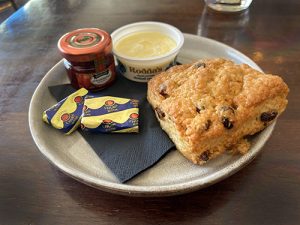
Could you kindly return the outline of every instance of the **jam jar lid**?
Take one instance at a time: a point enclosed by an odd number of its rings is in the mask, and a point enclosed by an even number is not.
[[[69,32],[65,34],[59,39],[58,43],[58,47],[63,57],[70,61],[79,62],[85,62],[93,60],[103,54],[105,55],[110,53],[112,50],[112,43],[110,35],[107,32],[97,28],[82,28]]]

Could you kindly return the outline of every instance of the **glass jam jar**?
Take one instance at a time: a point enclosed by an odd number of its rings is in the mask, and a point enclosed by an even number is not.
[[[97,91],[106,88],[112,84],[116,77],[114,59],[112,52],[112,41],[110,35],[105,31],[95,28],[85,28],[83,29],[77,29],[66,34],[61,37],[58,42],[58,48],[64,58],[64,63],[68,76],[73,87],[77,89],[83,87],[92,91]]]

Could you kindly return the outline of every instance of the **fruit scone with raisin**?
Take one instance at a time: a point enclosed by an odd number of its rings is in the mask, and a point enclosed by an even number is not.
[[[207,59],[190,64],[175,66],[166,71],[154,76],[148,83],[147,97],[154,110],[162,128],[169,136],[181,153],[195,164],[202,164],[226,151],[234,152],[245,153],[249,150],[250,144],[245,137],[256,133],[262,130],[276,119],[285,109],[287,105],[287,97],[289,89],[282,79],[278,76],[261,73],[244,64],[238,65],[229,60],[221,59]]]

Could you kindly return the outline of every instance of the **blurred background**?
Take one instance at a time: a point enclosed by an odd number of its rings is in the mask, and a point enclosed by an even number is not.
[[[30,0],[0,0],[0,24],[4,21],[19,8],[21,7],[29,1]]]

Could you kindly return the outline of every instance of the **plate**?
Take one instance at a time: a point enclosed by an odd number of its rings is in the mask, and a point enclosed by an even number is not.
[[[200,189],[206,187],[224,179],[238,171],[254,159],[257,154],[261,151],[264,144],[270,136],[275,125],[274,123],[251,139],[251,148],[247,154],[243,155],[223,155],[210,161],[201,167],[193,164],[186,159],[177,151],[172,151],[168,154],[156,164],[125,184],[119,183],[112,173],[107,169],[105,165],[77,131],[72,135],[66,136],[42,122],[42,112],[50,106],[56,103],[55,99],[51,96],[48,90],[48,86],[66,83],[69,83],[62,60],[60,61],[46,74],[36,89],[32,97],[29,110],[29,125],[32,136],[39,150],[49,161],[66,174],[81,182],[104,191],[125,195],[134,196],[167,196],[185,193]],[[219,57],[230,59],[238,63],[245,63],[258,70],[262,71],[252,60],[240,52],[224,44],[210,39],[189,34],[184,34],[185,42],[178,56],[178,61],[182,63],[188,63],[197,59]]]

